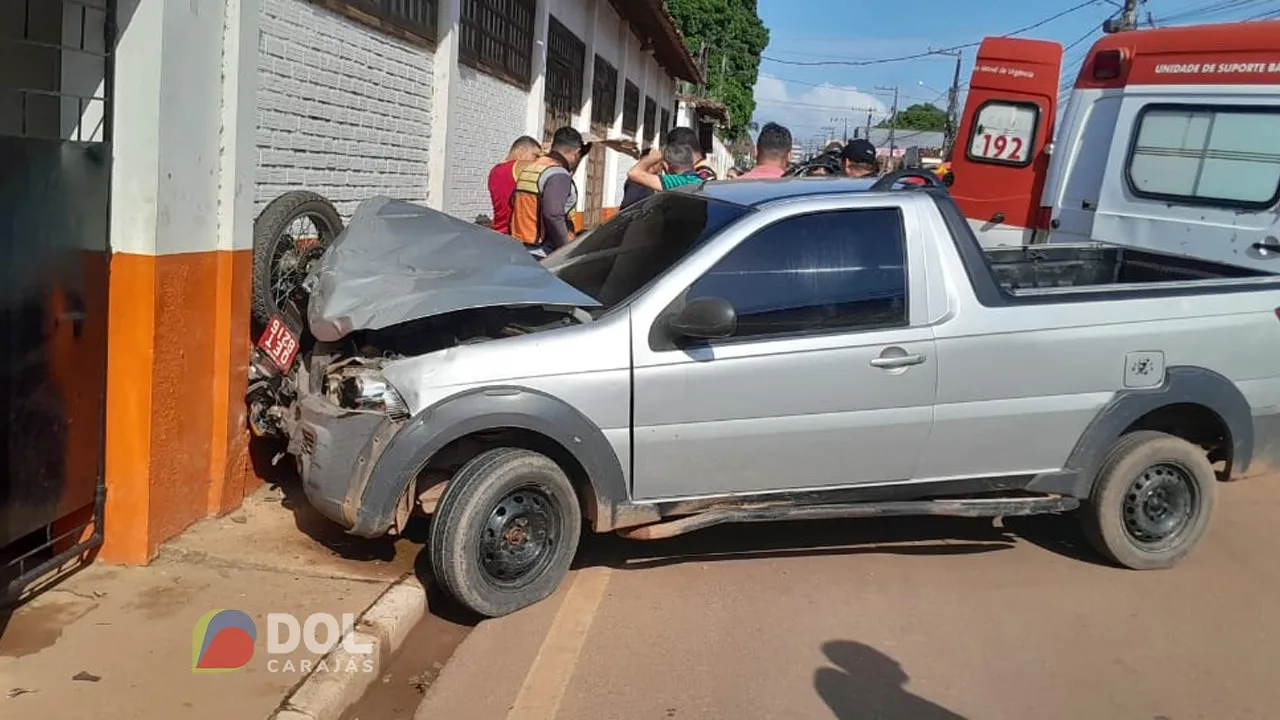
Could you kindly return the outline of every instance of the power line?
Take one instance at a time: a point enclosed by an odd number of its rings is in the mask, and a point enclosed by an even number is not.
[[[1070,88],[1074,85],[1075,77],[1084,61],[1088,56],[1090,48],[1086,48],[1083,52],[1076,54],[1070,59],[1064,62],[1060,77],[1060,91],[1063,87]],[[1091,28],[1088,32],[1063,47],[1064,60],[1067,56],[1067,52],[1089,40],[1098,32],[1099,28]]]
[[[1258,9],[1274,1],[1272,0],[1224,0],[1213,4],[1184,9],[1166,16],[1158,16],[1154,19],[1161,24],[1180,23],[1219,17],[1239,12]]]
[[[859,67],[905,61],[935,56],[964,49],[978,47],[982,41],[977,41],[919,53],[895,57],[865,60],[796,61],[780,59],[762,55],[761,59],[780,64],[800,66],[854,66]],[[1008,37],[1020,34],[1040,27],[1060,18],[1090,6],[1100,4],[1104,0],[1086,0],[1080,3],[1030,25],[1005,33],[1001,37]]]

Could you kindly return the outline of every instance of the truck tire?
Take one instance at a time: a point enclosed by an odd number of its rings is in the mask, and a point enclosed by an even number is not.
[[[304,320],[294,308],[282,307],[280,294],[296,294],[311,264],[318,259],[343,229],[341,217],[329,201],[313,192],[299,190],[285,193],[269,203],[254,222],[253,251],[253,291],[251,305],[252,324],[254,339],[264,329],[274,314],[287,315],[287,323],[294,328],[306,327]],[[300,249],[290,230],[297,220],[306,218],[318,233],[318,243]]]
[[[576,493],[564,471],[545,455],[519,448],[498,448],[484,452],[465,464],[449,481],[434,514],[430,529],[428,551],[434,578],[441,588],[465,607],[485,617],[500,617],[538,602],[553,593],[566,576],[577,549],[582,527],[582,513]]]
[[[1082,517],[1085,533],[1095,548],[1117,565],[1136,570],[1164,569],[1173,566],[1191,552],[1207,532],[1215,500],[1216,476],[1204,452],[1194,444],[1172,435],[1153,431],[1137,431],[1121,437],[1104,459]]]

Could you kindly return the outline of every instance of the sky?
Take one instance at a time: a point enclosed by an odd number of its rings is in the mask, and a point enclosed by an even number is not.
[[[770,33],[770,42],[763,55],[755,95],[758,105],[753,119],[760,124],[773,120],[789,127],[796,141],[803,145],[826,138],[832,126],[836,137],[843,136],[846,118],[850,127],[866,124],[869,111],[874,122],[887,117],[893,98],[893,86],[899,89],[899,107],[930,101],[944,108],[955,69],[955,58],[936,55],[905,61],[859,66],[811,66],[792,64],[831,61],[864,61],[909,55],[981,41],[984,36],[1004,34],[1048,20],[1018,36],[1059,41],[1065,47],[1064,73],[1069,87],[1092,42],[1102,35],[1101,23],[1117,11],[1123,0],[794,0],[759,0],[758,11]],[[1138,13],[1141,27],[1177,25],[1244,20],[1266,15],[1280,17],[1280,0],[1143,0]],[[961,87],[967,84],[977,46],[962,48]]]

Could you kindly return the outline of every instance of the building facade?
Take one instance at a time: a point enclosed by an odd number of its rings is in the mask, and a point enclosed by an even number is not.
[[[629,138],[643,146],[654,142],[675,116],[677,79],[697,80],[697,70],[660,0],[7,0],[0,2],[0,49],[7,59],[0,84],[0,228],[15,228],[3,239],[10,256],[4,321],[14,329],[3,353],[9,478],[21,471],[35,478],[0,508],[0,552],[38,525],[55,548],[105,526],[102,558],[125,563],[148,562],[161,544],[197,519],[231,510],[259,483],[265,465],[251,455],[245,413],[254,218],[273,198],[293,189],[313,190],[331,201],[346,220],[364,198],[380,193],[425,204],[469,220],[490,212],[486,173],[520,134],[545,139],[556,126],[568,123],[598,138]],[[599,146],[579,170],[580,212],[588,223],[609,216],[633,159]],[[26,419],[50,393],[58,399],[47,426]],[[94,485],[105,486],[105,501],[94,507]],[[19,465],[11,449],[26,444],[28,451]]]

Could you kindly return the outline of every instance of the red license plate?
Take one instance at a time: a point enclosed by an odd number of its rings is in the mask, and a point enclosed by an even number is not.
[[[298,339],[278,316],[273,316],[259,340],[257,345],[271,360],[280,370],[287,373],[291,367],[299,349]]]

